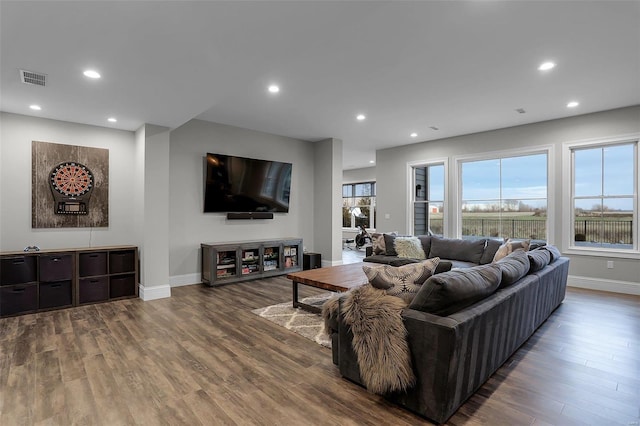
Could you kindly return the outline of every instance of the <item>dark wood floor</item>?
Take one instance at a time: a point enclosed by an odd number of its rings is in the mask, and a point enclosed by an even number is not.
[[[196,285],[172,289],[172,298],[146,302],[133,299],[0,320],[0,425],[116,425],[120,424],[173,425],[263,424],[270,425],[410,425],[429,423],[341,378],[331,360],[331,351],[252,314],[251,309],[290,300],[292,287],[283,277],[215,288]],[[607,424],[638,425],[640,421],[640,298],[571,289],[564,303],[525,345],[448,421],[453,425],[540,425]],[[315,289],[301,288],[302,296],[313,294]]]

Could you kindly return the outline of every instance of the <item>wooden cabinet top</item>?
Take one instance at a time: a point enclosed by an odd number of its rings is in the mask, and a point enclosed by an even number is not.
[[[37,251],[6,251],[0,252],[0,256],[32,255],[54,253],[79,252],[89,252],[106,251],[129,250],[137,250],[137,246],[127,245],[121,245],[117,246],[98,246],[92,247],[70,248],[44,249]]]

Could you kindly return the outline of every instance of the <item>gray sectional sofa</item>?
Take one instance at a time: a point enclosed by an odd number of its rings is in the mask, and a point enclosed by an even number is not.
[[[536,330],[564,300],[570,259],[564,257],[553,247],[544,247],[529,251],[516,251],[497,261],[481,263],[488,245],[486,240],[481,253],[479,243],[474,257],[454,255],[440,250],[439,241],[434,245],[432,239],[429,256],[438,252],[453,262],[468,262],[474,264],[435,274],[424,283],[410,304],[401,313],[406,330],[416,382],[414,386],[404,391],[385,394],[386,398],[422,416],[439,423],[445,422]],[[362,385],[358,361],[352,347],[353,334],[339,312],[333,326],[333,357],[342,376]],[[477,264],[468,259],[479,260]]]

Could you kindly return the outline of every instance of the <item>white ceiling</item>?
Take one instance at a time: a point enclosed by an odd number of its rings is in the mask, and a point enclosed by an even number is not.
[[[174,128],[194,118],[313,141],[334,137],[344,140],[344,169],[369,166],[376,149],[640,104],[640,1],[438,1],[422,2],[314,1],[282,2],[94,1],[0,1],[1,111],[136,131],[144,122]],[[18,69],[47,73],[47,87],[21,84]],[[97,69],[104,78],[92,82],[81,74],[87,67]],[[539,63],[553,59],[558,67],[548,72],[537,71]],[[275,81],[282,87],[278,95],[269,94],[265,87]],[[570,99],[581,102],[576,109],[565,108]],[[28,109],[33,102],[43,106],[39,113]],[[363,111],[368,119],[359,123],[354,116]],[[115,125],[105,121],[110,115],[119,118]],[[408,135],[415,131],[420,135],[414,139]]]

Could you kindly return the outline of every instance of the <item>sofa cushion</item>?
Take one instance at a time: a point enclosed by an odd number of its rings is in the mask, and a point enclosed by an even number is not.
[[[551,259],[551,253],[547,250],[534,250],[526,252],[530,265],[530,273],[536,272],[542,269],[550,263]]]
[[[505,243],[501,245],[499,249],[495,253],[493,261],[497,261],[503,258],[509,254],[517,250],[526,251],[528,250],[530,240],[519,241],[508,239]]]
[[[391,262],[401,259],[396,256],[389,256],[382,254],[379,255],[372,255],[364,258],[363,261],[366,262],[382,264],[391,264]],[[409,263],[416,263],[414,262],[407,262],[404,264]]]
[[[394,247],[397,253],[399,258],[426,259],[425,251],[423,250],[421,241],[416,237],[396,237],[394,243]]]
[[[561,257],[561,254],[558,248],[552,245],[545,245],[535,249],[536,250],[541,250],[548,251],[550,255],[550,262],[548,263],[552,263],[560,257]]]
[[[459,311],[494,293],[500,284],[502,275],[500,266],[493,264],[488,264],[466,269],[453,270],[430,277],[422,286],[410,304],[408,308],[443,316],[447,316]]]
[[[504,288],[509,286],[516,282],[528,273],[530,266],[530,262],[526,252],[522,251],[516,251],[497,261],[496,264],[500,266],[502,279],[499,288]]]
[[[383,234],[383,236],[385,243],[385,254],[388,256],[397,256],[397,251],[396,253],[394,244],[396,236],[395,234]]]
[[[422,247],[426,257],[430,252],[431,242],[432,236],[428,235],[419,235],[418,238],[422,244]]]
[[[484,249],[483,254],[479,263],[482,264],[487,264],[493,262],[495,254],[500,247],[504,242],[504,240],[491,238],[486,240],[486,244]]]
[[[387,294],[396,296],[401,298],[407,302],[410,302],[423,284],[435,271],[440,259],[434,258],[415,263],[408,264],[399,267],[395,267],[388,265],[363,265],[363,270],[370,284],[374,287],[385,290]]]
[[[441,238],[435,236],[431,238],[431,246],[428,258],[437,257],[447,259],[464,261],[479,264],[484,251],[485,241],[484,239],[476,240],[468,240]]]

